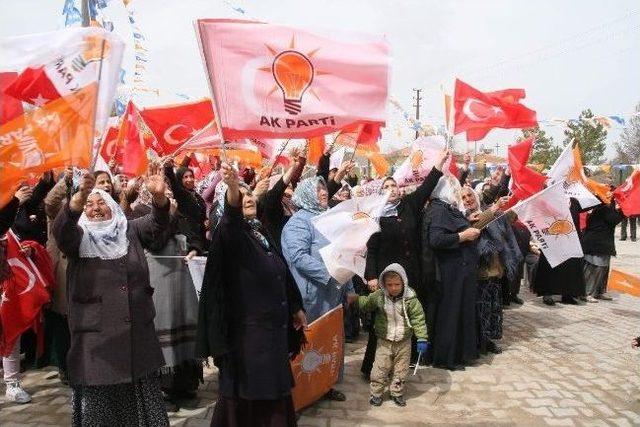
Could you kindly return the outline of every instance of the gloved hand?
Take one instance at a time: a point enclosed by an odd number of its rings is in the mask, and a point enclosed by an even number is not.
[[[419,353],[426,354],[426,353],[430,346],[430,343],[426,341],[420,341],[418,342],[417,343],[417,350]]]

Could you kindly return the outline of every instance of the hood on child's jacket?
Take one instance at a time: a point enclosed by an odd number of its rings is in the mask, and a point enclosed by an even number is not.
[[[404,299],[414,297],[415,293],[412,288],[409,287],[408,278],[405,270],[400,264],[396,263],[392,263],[385,268],[379,276],[378,285],[384,292],[386,297],[391,298],[387,289],[385,285],[384,278],[385,274],[391,272],[397,273],[401,277],[403,284],[403,289],[402,298]]]

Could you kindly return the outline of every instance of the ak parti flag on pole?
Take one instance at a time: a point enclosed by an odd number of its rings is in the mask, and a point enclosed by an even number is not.
[[[37,107],[42,107],[58,99],[72,95],[93,83],[99,82],[97,101],[95,129],[98,135],[102,134],[110,114],[121,69],[121,63],[125,45],[116,34],[97,27],[86,27],[82,28],[69,28],[53,32],[43,33],[0,39],[0,57],[2,61],[0,72],[15,72],[16,76],[2,93]]]
[[[519,203],[511,209],[517,214],[520,221],[527,226],[533,238],[544,254],[552,268],[573,257],[583,257],[582,247],[569,208],[569,200],[565,194],[562,181],[548,187],[542,191]]]
[[[483,139],[492,128],[523,128],[532,127],[537,124],[536,112],[519,103],[525,96],[525,89],[509,89],[491,92],[482,92],[456,78],[454,97],[455,118],[454,123],[454,134],[466,132],[467,141],[477,141]]]
[[[613,193],[614,198],[624,214],[626,216],[640,215],[640,170],[635,170]]]
[[[340,305],[309,324],[308,328],[305,332],[307,342],[301,351],[291,363],[295,385],[291,392],[295,410],[298,411],[312,404],[323,396],[337,383],[344,355],[344,340],[343,309]]]
[[[547,178],[543,175],[528,167],[527,163],[532,149],[534,138],[529,138],[508,147],[508,160],[511,177],[510,183],[512,195],[507,206],[503,208],[506,209],[518,202],[529,198],[543,189]]]
[[[581,207],[585,209],[599,204],[603,201],[607,203],[610,199],[608,186],[596,182],[586,177],[584,173],[579,149],[578,145],[568,144],[551,168],[548,174],[551,183],[562,182],[565,193],[568,197],[575,198],[579,202]],[[597,193],[594,196],[594,189]]]
[[[306,138],[331,133],[360,122],[384,124],[388,85],[389,49],[384,38],[359,35],[338,36],[334,34],[323,35],[297,28],[239,20],[205,19],[196,21],[196,28],[224,137],[229,139],[250,138]]]
[[[156,142],[152,148],[161,156],[173,154],[187,141],[208,125],[214,120],[214,115],[211,100],[207,99],[198,101],[143,109],[140,113],[144,121],[156,138]]]
[[[640,277],[629,274],[618,270],[612,269],[610,272],[606,289],[640,297]]]
[[[39,174],[51,169],[73,165],[80,168],[89,168],[91,161],[95,105],[97,93],[97,83],[92,83],[86,87],[50,102],[41,108],[28,111],[0,127],[0,194],[0,206],[10,200],[15,190],[30,173]]]
[[[0,336],[0,356],[8,356],[11,352],[16,341],[22,333],[31,328],[40,329],[37,324],[39,314],[43,305],[50,300],[49,290],[53,285],[54,277],[52,263],[45,248],[36,242],[30,241],[22,243],[32,248],[33,252],[32,257],[28,257],[21,249],[21,243],[10,229],[6,235],[7,240],[6,261],[11,269],[11,275],[0,284],[2,291],[0,298],[0,320],[2,324],[2,332]]]
[[[434,166],[439,154],[446,146],[446,139],[442,136],[436,135],[434,136],[420,137],[414,141],[411,147],[411,152],[407,158],[398,168],[394,173],[393,177],[399,186],[417,185],[422,182]],[[449,170],[450,166],[447,164],[443,170]]]

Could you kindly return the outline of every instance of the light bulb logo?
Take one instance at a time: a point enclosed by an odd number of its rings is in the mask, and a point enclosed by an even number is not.
[[[301,112],[301,105],[302,97],[307,88],[311,85],[314,75],[314,67],[310,60],[300,52],[292,50],[287,50],[277,55],[274,60],[272,66],[273,77],[283,93],[285,111],[292,115],[296,115]]]
[[[283,97],[285,111],[292,115],[296,115],[302,112],[302,97],[308,92],[319,101],[320,97],[311,86],[315,78],[329,73],[316,68],[312,62],[313,57],[320,51],[319,47],[303,53],[296,47],[296,41],[293,35],[287,48],[277,48],[265,45],[266,49],[274,58],[270,67],[268,66],[258,68],[258,70],[271,73],[276,83],[266,95],[268,98],[280,89]]]
[[[566,219],[557,219],[552,223],[551,223],[549,227],[542,230],[543,233],[547,235],[567,235],[571,234],[574,230],[574,226],[572,222]]]

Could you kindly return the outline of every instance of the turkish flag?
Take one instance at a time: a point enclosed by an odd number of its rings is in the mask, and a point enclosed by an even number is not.
[[[508,147],[508,161],[511,174],[511,186],[512,196],[508,203],[503,209],[507,209],[519,201],[524,200],[543,190],[547,177],[526,166],[528,160],[533,146],[534,139],[531,137]]]
[[[521,128],[532,127],[537,124],[536,112],[521,104],[520,100],[525,97],[525,91],[521,89],[509,89],[492,92],[482,92],[457,79],[455,84],[454,105],[455,111],[454,134],[467,131],[467,140],[474,141],[483,139],[492,128]]]
[[[123,157],[122,161],[124,174],[130,176],[139,176],[146,173],[148,165],[146,150],[152,144],[149,134],[145,139],[144,124],[138,110],[131,100],[127,106],[118,134],[116,144],[117,147],[123,147]]]
[[[124,152],[124,147],[117,145],[120,126],[118,124],[119,118],[115,117],[110,117],[107,127],[102,138],[100,154],[105,161],[108,162],[112,159],[115,159],[116,163],[122,164]]]
[[[52,100],[60,98],[61,94],[56,88],[50,78],[44,66],[34,68],[28,67],[22,71],[18,77],[3,92],[12,97],[37,106],[41,106]]]
[[[189,139],[214,120],[213,108],[210,100],[206,99],[201,101],[158,107],[143,109],[140,113],[144,121],[156,138],[156,143],[151,147],[161,156],[173,154],[179,148]]]
[[[18,77],[18,72],[0,72],[0,125],[1,125],[23,114],[23,109],[21,101],[10,95],[4,93],[5,89]]]
[[[613,196],[620,207],[625,216],[640,215],[640,170],[636,170],[613,192]]]
[[[2,324],[2,334],[0,338],[0,356],[8,356],[12,350],[15,343],[22,333],[36,325],[41,308],[45,304],[50,300],[49,290],[53,283],[53,265],[44,247],[36,242],[32,241],[24,241],[22,245],[31,247],[33,256],[27,257],[21,248],[21,242],[17,238],[12,231],[7,231],[6,261],[11,269],[11,275],[3,281],[0,287],[2,294],[0,301],[0,320]]]

